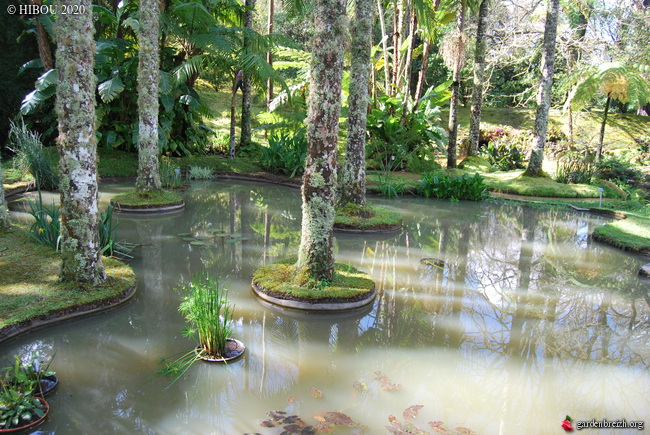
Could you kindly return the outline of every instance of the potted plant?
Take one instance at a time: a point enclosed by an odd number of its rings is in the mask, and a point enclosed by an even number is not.
[[[5,367],[0,374],[0,378],[8,385],[13,388],[31,395],[37,395],[44,396],[52,392],[58,385],[58,381],[54,371],[48,369],[52,360],[46,362],[40,358],[38,352],[32,353],[30,362],[23,362],[18,354],[14,356],[14,362],[13,366]]]
[[[183,332],[185,336],[195,338],[198,344],[195,349],[170,362],[163,360],[164,368],[158,371],[163,374],[174,374],[181,377],[195,361],[202,360],[212,362],[228,362],[240,357],[245,352],[245,347],[240,341],[230,337],[232,333],[233,306],[228,299],[228,287],[220,282],[219,278],[203,274],[193,276],[189,285],[185,284],[180,288],[186,294],[179,307],[179,311],[183,314],[188,324]]]
[[[22,364],[20,357],[15,356],[15,365],[5,370],[0,378],[0,434],[15,432],[34,427],[43,422],[49,413],[49,404],[41,397],[34,396],[40,388],[41,375],[43,372],[31,365],[27,366]]]

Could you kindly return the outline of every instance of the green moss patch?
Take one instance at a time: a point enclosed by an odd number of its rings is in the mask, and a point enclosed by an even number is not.
[[[180,204],[183,200],[181,196],[175,192],[162,190],[158,192],[148,191],[143,192],[133,191],[128,192],[117,195],[111,199],[111,203],[116,206],[135,207],[147,207],[166,206]]]
[[[104,257],[103,262],[107,278],[105,282],[96,288],[84,289],[74,283],[63,283],[58,280],[61,267],[61,254],[48,247],[36,243],[16,225],[12,230],[0,230],[0,340],[22,328],[28,328],[32,320],[47,321],[76,312],[111,305],[122,300],[137,281],[132,268],[117,260]],[[25,268],[26,263],[30,268]]]
[[[346,229],[370,231],[375,230],[382,231],[400,229],[402,222],[402,217],[399,213],[390,211],[380,207],[369,206],[363,207],[353,203],[349,203],[343,207],[336,209],[335,220],[334,227],[340,229]]]
[[[290,258],[263,267],[254,272],[253,283],[264,293],[275,298],[316,303],[349,302],[363,299],[373,292],[375,285],[369,275],[349,265],[336,262],[334,276],[330,283],[316,282],[310,279],[303,273],[298,271],[295,266],[297,258]]]

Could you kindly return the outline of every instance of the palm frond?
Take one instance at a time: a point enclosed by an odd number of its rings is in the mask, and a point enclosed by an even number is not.
[[[22,74],[22,73],[28,69],[41,69],[43,68],[43,64],[40,58],[39,58],[31,60],[25,63],[19,68],[18,75]]]
[[[172,76],[176,84],[185,83],[190,76],[195,73],[200,72],[202,64],[204,60],[204,55],[198,55],[188,60],[174,69],[172,72]]]

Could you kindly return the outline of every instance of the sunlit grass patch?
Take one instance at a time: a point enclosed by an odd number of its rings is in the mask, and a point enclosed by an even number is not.
[[[5,327],[60,311],[74,311],[76,307],[88,304],[97,304],[118,298],[136,283],[135,274],[129,266],[117,260],[104,257],[103,262],[108,279],[100,287],[84,290],[76,283],[63,283],[58,280],[61,267],[61,258],[60,253],[37,243],[21,230],[18,224],[13,230],[0,231],[0,331]]]

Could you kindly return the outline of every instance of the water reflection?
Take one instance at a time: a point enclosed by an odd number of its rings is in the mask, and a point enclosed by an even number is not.
[[[394,202],[373,200],[403,213],[406,221],[400,234],[371,237],[336,234],[336,260],[350,263],[373,274],[379,295],[371,310],[345,317],[302,315],[268,308],[257,301],[250,291],[250,277],[258,266],[296,254],[300,236],[300,196],[298,190],[248,183],[196,183],[186,194],[186,210],[156,219],[121,215],[120,235],[138,246],[132,263],[138,274],[139,293],[133,303],[113,311],[38,332],[1,346],[2,355],[27,354],[34,349],[56,356],[53,365],[62,382],[53,400],[54,413],[42,429],[54,433],[209,433],[226,434],[264,431],[260,424],[269,410],[286,410],[313,424],[315,411],[340,411],[369,427],[368,433],[385,433],[389,415],[399,416],[410,405],[423,404],[418,423],[425,427],[428,421],[444,421],[447,427],[465,426],[479,433],[549,433],[557,430],[566,413],[581,421],[597,417],[639,419],[650,414],[648,364],[650,360],[650,285],[636,277],[641,259],[593,242],[589,234],[604,218],[580,214],[487,203],[451,203],[409,198]],[[205,269],[229,281],[236,314],[235,335],[247,345],[246,355],[226,368],[199,364],[175,384],[154,374],[160,358],[188,350],[193,344],[182,336],[183,320],[178,311],[179,285]],[[104,187],[107,192],[119,192],[121,185]],[[422,258],[436,259],[435,263],[420,262]],[[392,390],[379,379],[389,379]],[[314,398],[312,387],[323,394]]]

